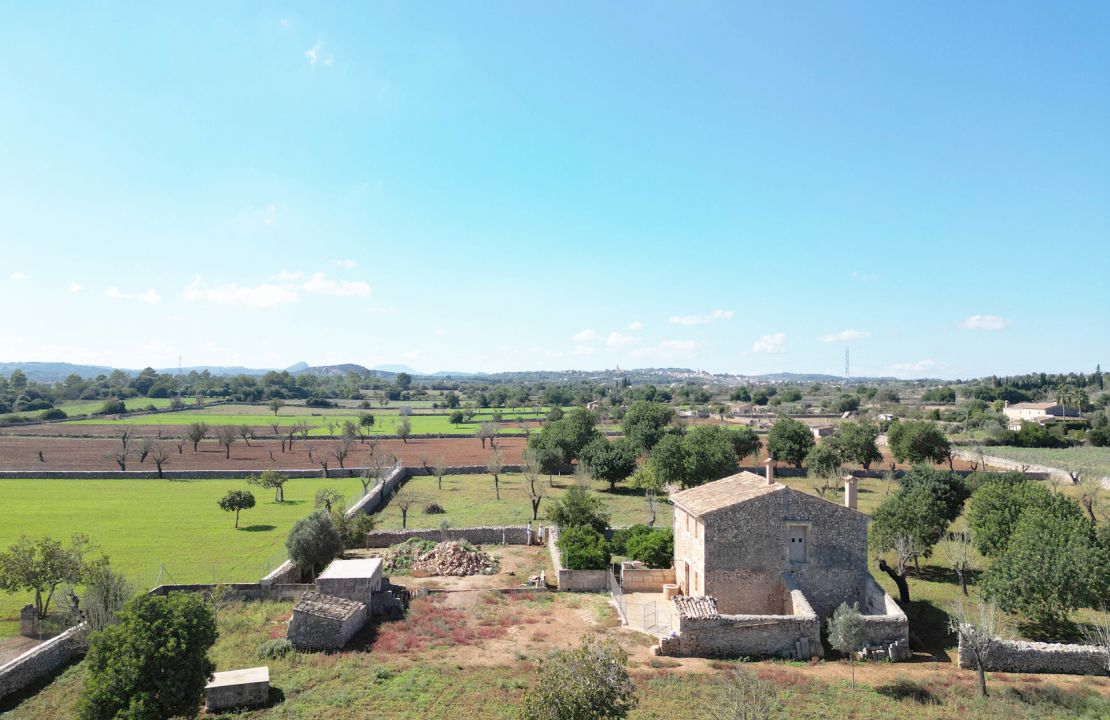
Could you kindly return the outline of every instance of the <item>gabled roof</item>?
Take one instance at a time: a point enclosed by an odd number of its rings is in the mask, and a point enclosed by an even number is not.
[[[1011,409],[1034,409],[1043,410],[1055,407],[1059,404],[1058,403],[1052,402],[1022,402],[1007,406]]]
[[[345,620],[364,609],[365,605],[360,602],[309,591],[304,593],[293,608],[295,612],[301,612],[323,618],[338,620]]]
[[[743,471],[734,475],[673,494],[670,499],[673,503],[692,515],[700,517],[770,493],[786,490],[786,486],[779,483],[768,484],[764,477],[747,471]]]

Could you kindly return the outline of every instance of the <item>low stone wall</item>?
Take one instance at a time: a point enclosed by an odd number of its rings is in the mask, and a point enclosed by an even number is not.
[[[803,639],[809,654],[801,660],[821,653],[820,634],[820,623],[816,616],[792,615],[769,616],[759,615],[730,615],[712,619],[698,619],[678,618],[678,629],[675,635],[660,639],[659,653],[663,655],[703,657],[774,657],[795,658],[806,651],[799,652],[799,644]]]
[[[266,468],[231,470],[173,470],[167,467],[160,478],[155,470],[129,471],[75,471],[29,470],[0,470],[0,479],[109,479],[142,480],[160,479],[167,480],[214,479],[242,479],[250,475],[263,472]],[[280,469],[276,471],[293,478],[323,478],[323,470],[301,469]],[[329,478],[358,477],[365,468],[352,468],[343,469],[335,468],[329,469],[328,474]]]
[[[867,645],[881,646],[888,645],[901,641],[908,643],[909,637],[908,618],[891,596],[884,591],[869,574],[865,580],[862,596],[861,609],[863,615],[865,636]]]
[[[469,528],[425,529],[387,530],[369,532],[367,536],[367,548],[386,548],[413,538],[418,538],[435,542],[452,541],[464,541],[477,545],[528,545],[532,543],[532,532],[530,526],[482,526]]]
[[[411,473],[410,469],[398,465],[387,476],[364,495],[350,508],[346,512],[347,516],[351,517],[360,512],[369,514],[375,511]]]
[[[557,581],[557,586],[560,591],[589,592],[600,592],[609,590],[609,570],[574,570],[563,568],[561,561],[561,555],[557,546],[558,536],[558,528],[552,527],[547,530],[547,543]]]
[[[226,588],[229,599],[248,601],[297,601],[304,592],[314,590],[315,586],[311,584],[299,583],[274,583],[267,585],[259,583],[185,584],[161,585],[151,589],[148,595],[166,595],[173,592],[209,593],[217,587]]]
[[[674,568],[660,569],[653,569],[642,567],[636,568],[624,563],[621,570],[621,589],[625,592],[662,592],[662,585],[676,583]]]
[[[260,585],[264,586],[276,584],[286,584],[299,582],[302,576],[301,570],[290,560],[288,559],[259,581]]]
[[[50,676],[65,665],[81,656],[85,651],[85,626],[83,624],[69,629],[61,634],[31,649],[0,667],[0,699],[19,691],[37,682]]]
[[[994,672],[1068,674],[1083,675],[1110,675],[1110,662],[1105,648],[1098,646],[999,640],[986,660],[986,670]],[[958,666],[962,669],[977,669],[974,657],[961,643],[958,652]]]

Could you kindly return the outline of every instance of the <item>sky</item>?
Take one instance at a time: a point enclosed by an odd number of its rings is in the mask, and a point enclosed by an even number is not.
[[[847,347],[853,376],[952,377],[1110,368],[1110,4],[1102,2],[771,3],[703,2],[26,3],[0,2],[0,361],[64,361],[134,368],[178,365],[405,364],[424,372],[677,367],[746,374],[781,371],[843,373]]]

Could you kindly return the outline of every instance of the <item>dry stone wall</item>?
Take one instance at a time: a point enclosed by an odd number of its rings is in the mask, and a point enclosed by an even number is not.
[[[574,570],[563,568],[561,561],[561,554],[558,548],[558,528],[552,527],[547,530],[547,544],[557,580],[557,586],[560,591],[569,591],[590,592],[607,591],[609,587],[609,570]]]
[[[85,651],[85,627],[83,623],[31,649],[0,667],[0,700],[8,695],[19,691],[53,674],[65,665],[81,656]]]
[[[1106,649],[1098,646],[999,640],[986,660],[986,670],[995,672],[1069,674],[1084,675],[1110,675],[1110,662]],[[974,657],[961,643],[958,652],[958,664],[961,669],[977,669]]]
[[[435,542],[464,541],[477,545],[529,545],[532,541],[533,531],[527,526],[479,526],[481,527],[434,529],[421,529],[370,531],[367,536],[367,548],[384,548],[400,543],[412,538],[418,538]]]

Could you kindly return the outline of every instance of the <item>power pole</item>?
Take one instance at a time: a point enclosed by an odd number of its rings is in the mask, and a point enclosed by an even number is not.
[[[849,358],[849,348],[845,347],[845,384],[846,388],[850,383]]]

